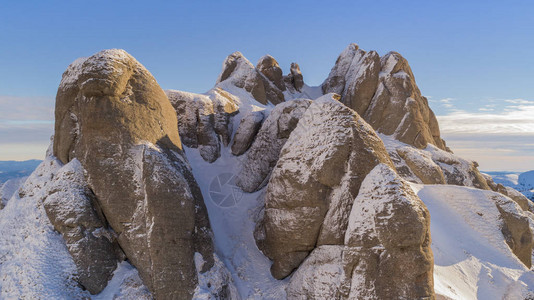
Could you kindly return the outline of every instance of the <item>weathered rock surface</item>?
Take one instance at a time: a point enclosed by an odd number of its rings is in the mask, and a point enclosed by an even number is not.
[[[47,215],[56,230],[63,235],[68,249],[78,269],[78,282],[92,294],[97,294],[105,288],[119,262],[124,259],[122,251],[118,245],[115,235],[108,227],[92,192],[87,185],[80,162],[76,159],[61,167],[50,183],[46,187],[49,195],[42,201]]]
[[[388,299],[392,297],[402,299],[433,299],[433,258],[430,246],[430,216],[425,206],[406,183],[387,165],[379,164],[367,176],[363,182],[352,207],[343,245],[323,245],[315,248],[293,275],[288,286],[288,299]]]
[[[506,242],[514,254],[530,269],[532,265],[532,252],[534,244],[533,233],[529,225],[529,217],[523,213],[521,207],[511,199],[503,196],[498,197],[493,197],[493,199],[501,216],[502,223],[501,230]]]
[[[265,215],[263,220],[265,235],[263,252],[273,260],[271,272],[275,278],[284,278],[296,268],[317,245],[343,245],[344,236],[352,203],[358,192],[361,183],[369,171],[379,163],[392,164],[382,143],[370,126],[353,111],[332,98],[334,94],[328,94],[314,101],[306,111],[283,147],[278,161],[269,181],[265,198]]]
[[[171,102],[177,113],[178,119],[178,126],[182,142],[187,146],[193,148],[198,148],[203,159],[209,162],[213,162],[220,157],[221,142],[225,147],[229,143],[233,129],[231,119],[239,110],[236,102],[232,95],[220,89],[214,89],[207,95],[197,94],[174,90],[167,90],[165,92]]]
[[[260,59],[256,68],[239,52],[234,52],[226,58],[223,64],[223,69],[217,81],[217,86],[221,86],[225,82],[237,87],[244,89],[252,95],[255,100],[264,105],[268,103],[277,104],[286,100],[281,89],[285,90],[285,86],[283,85],[281,71],[276,60],[270,56],[265,56]]]
[[[86,171],[86,178],[107,221],[118,237],[118,242],[129,260],[139,271],[140,276],[157,299],[184,299],[191,298],[197,284],[197,274],[193,257],[195,252],[201,253],[206,261],[203,272],[213,266],[213,249],[208,218],[202,197],[183,152],[177,127],[178,121],[174,110],[166,95],[149,72],[124,50],[104,50],[87,59],[75,62],[65,72],[56,97],[56,116],[54,154],[65,164],[77,157]]]
[[[403,158],[408,166],[421,181],[425,184],[446,184],[445,179],[443,173],[441,169],[438,165],[433,162],[429,154],[425,152],[421,151],[417,151],[416,149],[409,147],[403,147],[397,149],[398,154]]]
[[[231,149],[232,149],[232,154],[236,155],[240,155],[244,153],[249,149],[253,142],[258,132],[261,127],[264,117],[264,113],[261,111],[252,111],[242,117],[242,118],[234,136],[234,138]]]
[[[240,173],[236,177],[236,185],[248,192],[253,192],[258,190],[266,185],[270,177],[271,172],[278,160],[281,150],[291,133],[295,128],[299,120],[309,106],[312,101],[310,100],[301,99],[285,102],[280,104],[275,107],[263,123],[252,145],[248,151],[245,158],[242,163],[242,168]]]
[[[322,85],[323,93],[333,92],[342,95],[342,102],[356,111],[376,130],[381,133],[393,136],[400,141],[424,149],[429,142],[441,149],[446,149],[446,145],[440,137],[440,132],[436,117],[428,105],[427,99],[422,96],[415,82],[414,76],[406,60],[399,53],[391,52],[381,58],[374,51],[366,52],[362,50],[355,44],[350,44],[341,54],[338,58],[328,77]]]

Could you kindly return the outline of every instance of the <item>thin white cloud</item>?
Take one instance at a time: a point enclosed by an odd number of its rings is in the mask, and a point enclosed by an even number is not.
[[[520,104],[522,105],[507,106],[502,113],[483,113],[455,112],[448,115],[437,117],[440,125],[441,131],[448,134],[469,133],[476,134],[480,133],[493,134],[530,134],[534,135],[534,104],[530,105]]]
[[[55,100],[51,97],[20,97],[0,95],[0,122],[4,123],[11,122],[34,121],[54,121],[54,108]]]
[[[534,101],[522,99],[508,99],[503,101],[515,104],[519,104],[534,105]]]
[[[445,115],[437,117],[440,125],[442,136],[446,141],[448,146],[459,156],[477,161],[480,165],[480,170],[491,171],[525,171],[534,169],[534,101],[522,99],[511,99],[504,102],[512,104],[500,109],[492,103],[479,108],[479,112],[474,113],[463,111],[458,111]]]
[[[24,97],[4,96],[0,95],[0,160],[21,160],[35,158],[42,159],[49,143],[49,138],[53,134],[54,120],[54,99],[50,97]]]

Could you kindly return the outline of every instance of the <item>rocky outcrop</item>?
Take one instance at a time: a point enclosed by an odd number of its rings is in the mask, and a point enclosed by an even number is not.
[[[387,165],[379,164],[367,176],[363,182],[350,212],[349,222],[343,245],[322,245],[315,248],[293,275],[288,286],[288,299],[387,299],[393,297],[403,299],[433,299],[433,258],[430,246],[430,217],[427,209],[406,183]]]
[[[502,224],[501,226],[501,230],[506,242],[514,254],[530,269],[532,265],[532,252],[534,244],[533,233],[529,225],[529,220],[528,216],[524,214],[518,204],[508,198],[502,196],[498,197],[494,196],[493,199],[500,214]]]
[[[234,137],[231,149],[232,149],[232,154],[237,155],[241,155],[249,149],[261,126],[264,118],[264,113],[261,111],[252,111],[242,117],[242,118],[234,136]]]
[[[415,149],[407,146],[405,147],[401,147],[396,150],[399,155],[406,163],[413,173],[425,184],[446,184],[445,179],[443,173],[441,169],[437,164],[433,162],[429,154],[422,151],[418,151]]]
[[[303,76],[297,63],[291,63],[290,69],[290,73],[286,76],[283,78],[287,88],[294,92],[301,92],[302,89],[304,85]]]
[[[81,164],[76,158],[61,167],[46,187],[48,191],[43,203],[47,215],[53,225],[55,230],[61,233],[65,239],[66,245],[78,269],[78,282],[92,294],[97,294],[105,288],[119,262],[125,257],[117,243],[115,234],[108,227],[94,195],[85,181]]]
[[[236,177],[236,185],[247,192],[253,192],[258,190],[265,186],[269,180],[271,172],[278,160],[281,150],[291,133],[295,128],[301,117],[309,106],[312,101],[301,99],[285,102],[280,104],[275,107],[263,123],[252,145],[248,151],[245,158],[242,162],[241,170]]]
[[[376,130],[381,133],[392,136],[402,142],[424,149],[429,142],[441,149],[446,149],[446,145],[440,137],[440,132],[436,117],[428,105],[427,99],[422,96],[415,82],[414,76],[406,60],[399,53],[391,52],[381,58],[375,51],[366,52],[362,50],[355,44],[350,44],[341,54],[338,58],[328,77],[322,85],[323,92],[328,93],[332,92],[340,94],[342,102],[356,111]]]
[[[270,56],[265,56],[260,59],[256,68],[239,52],[234,52],[226,58],[223,64],[223,69],[217,81],[216,86],[224,88],[224,84],[229,84],[239,88],[242,88],[249,92],[255,100],[264,105],[269,103],[276,104],[286,101],[282,91],[286,89],[282,81],[282,73],[275,59]]]
[[[362,182],[366,175],[379,163],[392,164],[382,143],[369,125],[354,112],[333,98],[335,94],[328,94],[314,101],[306,111],[283,147],[278,161],[271,175],[265,196],[265,210],[263,222],[266,239],[259,244],[264,245],[262,251],[273,260],[271,272],[275,278],[284,278],[297,268],[314,248],[321,245],[343,245],[344,237],[348,222],[348,214]]]
[[[419,149],[396,140],[390,136],[381,135],[389,154],[393,161],[398,172],[405,180],[416,183],[433,184],[448,184],[473,187],[486,190],[490,190],[487,180],[479,170],[476,162],[463,159],[447,151],[442,150],[431,144],[424,149]]]
[[[430,154],[432,159],[442,170],[447,184],[459,185],[464,186],[469,186],[486,190],[491,190],[482,174],[478,169],[478,165],[476,162],[463,159],[449,152],[440,149],[430,144],[425,150]]]
[[[231,119],[239,110],[237,103],[233,96],[223,90],[215,89],[204,95],[172,90],[165,91],[178,116],[178,126],[182,142],[188,147],[194,148],[198,148],[201,155],[205,161],[213,162],[220,157],[221,145],[227,146],[231,138],[233,128]]]
[[[201,271],[206,272],[213,264],[213,249],[208,218],[200,190],[193,177],[183,151],[177,127],[178,121],[174,110],[166,95],[149,72],[131,56],[122,50],[106,50],[71,65],[64,74],[56,99],[54,153],[64,164],[78,158],[86,172],[86,179],[107,222],[116,234],[120,246],[131,263],[138,269],[141,278],[157,299],[184,299],[191,298],[197,285],[197,274],[194,259],[195,252],[200,253],[206,262]]]

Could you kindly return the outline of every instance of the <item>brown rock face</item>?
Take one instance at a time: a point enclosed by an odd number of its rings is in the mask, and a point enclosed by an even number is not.
[[[317,245],[343,245],[344,236],[352,203],[358,192],[361,183],[369,171],[379,163],[392,164],[382,143],[370,126],[363,121],[356,113],[332,98],[334,94],[330,94],[315,100],[306,111],[289,137],[280,153],[280,157],[271,175],[265,197],[265,215],[263,220],[265,235],[263,252],[273,260],[271,272],[275,278],[284,278],[296,268]]]
[[[77,157],[86,171],[86,178],[107,221],[118,236],[118,241],[126,256],[137,269],[144,282],[157,299],[184,299],[191,298],[197,283],[196,271],[193,256],[195,252],[201,253],[206,262],[203,271],[211,268],[213,251],[207,214],[202,197],[183,152],[177,127],[178,121],[174,110],[166,95],[149,72],[124,50],[105,50],[70,66],[64,74],[56,99],[56,116],[54,153],[64,164]]]
[[[323,83],[322,88],[324,93],[334,92],[342,95],[342,102],[356,111],[376,130],[384,134],[393,136],[400,141],[421,148],[425,148],[428,142],[442,149],[446,149],[445,143],[440,137],[439,127],[434,114],[429,107],[427,99],[422,96],[416,84],[415,79],[407,61],[399,53],[391,52],[381,58],[374,51],[366,52],[362,50],[355,44],[351,44],[340,55],[328,78]]]

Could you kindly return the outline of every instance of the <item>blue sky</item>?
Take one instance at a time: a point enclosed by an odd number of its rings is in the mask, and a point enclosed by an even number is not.
[[[364,50],[376,50],[382,55],[392,50],[399,52],[409,60],[421,92],[428,97],[432,108],[441,119],[443,135],[456,153],[479,161],[483,170],[534,170],[534,1],[360,1],[231,1],[150,1],[1,1],[0,6],[0,159],[22,159],[42,157],[52,131],[54,96],[63,71],[77,57],[90,55],[105,48],[122,48],[128,51],[150,70],[164,89],[170,88],[202,93],[213,86],[225,57],[238,49],[254,63],[265,54],[274,55],[286,73],[292,61],[299,63],[307,85],[318,85],[326,78],[338,55],[350,42],[357,42]]]

